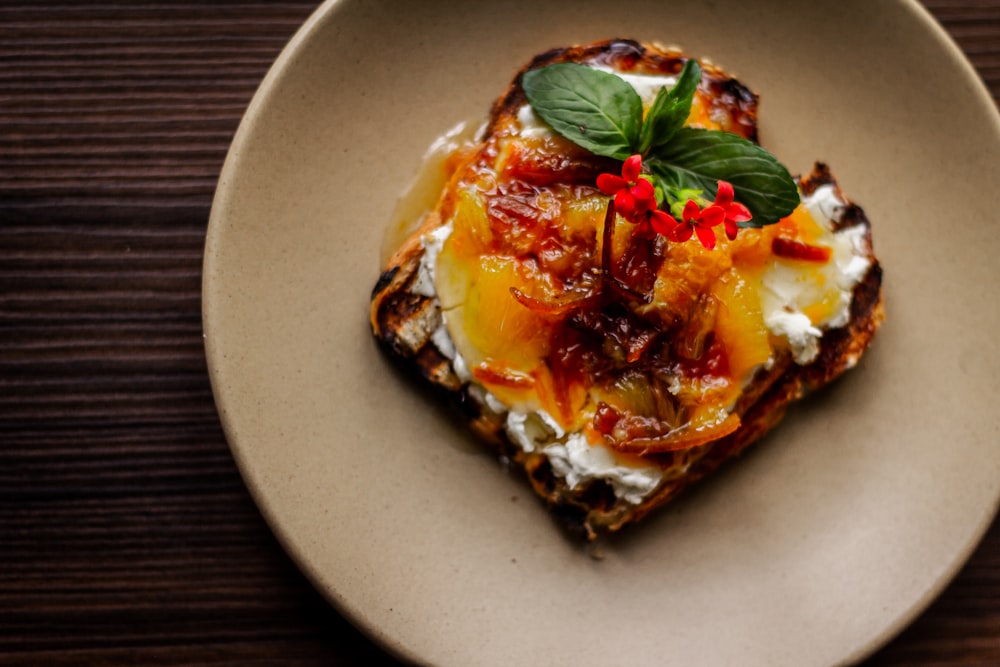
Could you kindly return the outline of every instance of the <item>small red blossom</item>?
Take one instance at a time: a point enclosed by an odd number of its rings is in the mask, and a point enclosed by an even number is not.
[[[665,236],[669,238],[679,224],[677,220],[663,210],[655,209],[649,213],[647,223],[655,233]]]
[[[724,224],[727,237],[731,240],[735,240],[739,227],[739,223],[747,222],[752,219],[752,215],[746,206],[734,200],[734,188],[729,182],[719,180],[718,187],[714,205],[721,208],[724,212]]]
[[[706,249],[714,249],[717,241],[716,235],[712,228],[725,222],[725,210],[720,206],[713,204],[703,209],[693,200],[689,199],[685,205],[682,214],[682,222],[678,223],[668,235],[671,239],[678,242],[684,242],[691,238],[694,233]]]
[[[642,239],[651,240],[655,238],[658,234],[671,238],[671,235],[679,223],[665,211],[658,209],[654,209],[647,212],[636,221],[633,235]]]
[[[614,204],[616,212],[631,222],[643,222],[646,213],[656,209],[656,203],[654,187],[650,181],[640,176],[642,165],[642,156],[637,154],[625,159],[620,176],[608,173],[602,173],[597,178],[597,185],[603,194],[614,196]]]

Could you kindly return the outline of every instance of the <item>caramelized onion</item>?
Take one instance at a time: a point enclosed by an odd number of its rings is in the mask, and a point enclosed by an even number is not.
[[[597,289],[593,288],[581,293],[565,293],[552,299],[542,299],[528,295],[516,287],[511,287],[510,292],[517,301],[530,310],[543,315],[558,316],[567,314],[593,303],[598,295]]]
[[[615,276],[613,270],[612,249],[614,236],[615,218],[614,200],[609,200],[602,236],[602,254],[601,271],[606,285],[625,299],[633,299],[638,300],[645,304],[651,303],[653,298],[652,294],[638,292]]]
[[[687,326],[677,340],[675,347],[676,351],[681,358],[692,361],[702,359],[711,341],[711,337],[715,328],[718,309],[718,302],[711,294],[701,293],[692,306]]]
[[[631,286],[633,292],[645,294],[651,293],[654,289],[658,273],[665,259],[667,243],[666,238],[654,232],[652,238],[633,232],[632,236],[617,264],[615,271],[618,276],[622,276],[625,283]]]
[[[520,372],[505,368],[499,368],[489,364],[488,362],[483,362],[472,369],[472,375],[479,381],[484,384],[489,384],[514,388],[529,388],[534,386],[536,380],[531,376]]]
[[[639,437],[621,441],[605,437],[609,446],[617,451],[639,455],[659,453],[689,449],[715,441],[732,433],[739,428],[741,421],[738,415],[732,414],[716,425],[709,427],[692,428],[690,424],[673,429],[661,435],[646,437]]]
[[[620,411],[604,402],[598,404],[593,423],[595,430],[602,434],[607,444],[613,449],[620,452],[639,455],[652,454],[689,449],[721,438],[734,432],[740,425],[739,415],[731,414],[717,424],[705,427],[693,427],[690,423],[679,425],[650,416],[638,415]]]
[[[513,141],[508,144],[509,154],[507,158],[506,169],[511,177],[536,186],[546,186],[556,183],[580,183],[593,184],[600,170],[606,166],[600,158],[559,137],[553,137],[541,145],[528,146],[521,142]]]
[[[634,363],[642,357],[659,334],[655,329],[646,329],[638,332],[627,340],[627,354],[626,361],[630,364]]]

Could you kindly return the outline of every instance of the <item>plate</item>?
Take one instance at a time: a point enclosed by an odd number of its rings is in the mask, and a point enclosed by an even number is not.
[[[322,5],[283,51],[249,107],[221,174],[208,232],[204,270],[204,325],[212,385],[229,443],[245,480],[275,534],[312,582],[350,620],[400,657],[434,665],[828,665],[859,660],[889,640],[923,609],[959,569],[993,518],[1000,493],[1000,420],[993,404],[999,387],[998,307],[985,294],[997,282],[1000,253],[992,192],[1000,178],[1000,120],[987,92],[957,48],[916,2],[748,3],[735,0],[605,3],[503,1],[458,5],[453,2],[392,3],[343,0]],[[550,47],[624,36],[676,45],[721,65],[759,93],[761,141],[796,173],[823,159],[873,221],[875,246],[885,269],[886,325],[858,367],[833,386],[793,409],[785,422],[740,461],[648,521],[593,552],[565,538],[521,480],[508,473],[378,351],[369,332],[367,309],[383,236],[398,196],[417,169],[426,146],[458,121],[482,117],[522,63]]]

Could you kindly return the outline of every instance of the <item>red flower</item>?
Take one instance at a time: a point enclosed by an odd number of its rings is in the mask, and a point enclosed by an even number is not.
[[[689,199],[685,205],[682,215],[683,220],[674,227],[669,236],[672,240],[680,242],[689,240],[693,232],[705,248],[710,250],[714,248],[717,240],[715,233],[712,228],[724,222],[726,215],[725,209],[720,206],[713,204],[702,210],[694,200]]]
[[[723,209],[726,235],[731,240],[735,239],[739,228],[738,224],[752,219],[752,215],[746,206],[734,201],[734,188],[729,182],[719,180],[717,193],[714,205]]]
[[[615,211],[631,222],[641,222],[645,213],[656,209],[656,202],[654,189],[652,184],[649,180],[640,177],[642,162],[642,156],[637,154],[625,159],[620,176],[608,173],[602,173],[597,178],[597,185],[603,194],[614,196]]]
[[[663,210],[658,209],[651,212],[649,218],[649,224],[657,233],[665,236],[670,237],[679,224],[677,220]]]
[[[665,211],[658,209],[649,210],[637,223],[633,234],[638,237],[648,240],[654,239],[658,234],[671,238],[674,231],[679,223]]]

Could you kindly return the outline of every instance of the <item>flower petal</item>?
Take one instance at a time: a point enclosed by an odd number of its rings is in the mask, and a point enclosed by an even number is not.
[[[722,207],[723,209],[727,209],[734,199],[734,190],[732,185],[728,182],[720,180],[718,183],[718,188],[714,204]]]
[[[647,198],[655,198],[655,191],[651,182],[644,178],[639,178],[635,185],[631,189],[633,196]]]
[[[623,164],[622,171],[622,177],[627,181],[631,183],[636,181],[641,171],[642,163],[642,158],[640,154],[635,154],[626,159]]]
[[[691,238],[694,229],[692,225],[683,223],[679,223],[668,235],[668,238],[676,242],[684,242]]]
[[[636,209],[636,201],[634,197],[628,189],[621,189],[616,194],[614,200],[614,204],[616,212],[623,217],[630,219],[635,215]]]
[[[631,187],[629,191],[635,199],[635,207],[637,212],[644,212],[656,208],[655,190],[650,182],[646,179],[640,178],[635,186]]]
[[[694,200],[690,199],[686,202],[682,214],[683,222],[690,223],[693,221],[698,220],[701,214],[701,210],[698,204]]]
[[[633,231],[633,236],[646,240],[651,240],[655,238],[656,234],[656,230],[650,224],[651,220],[642,220],[637,223]]]
[[[695,231],[699,240],[706,249],[711,250],[715,247],[717,239],[715,232],[711,228],[700,226],[696,226]]]
[[[713,227],[722,223],[723,223],[726,218],[725,210],[721,207],[717,205],[711,205],[702,210],[699,221],[699,227]]]
[[[727,220],[731,220],[736,223],[746,222],[752,219],[752,214],[746,206],[738,202],[734,202],[727,208],[726,215]]]
[[[679,225],[678,221],[664,211],[658,209],[650,212],[649,219],[649,223],[654,231],[671,239],[674,232]]]
[[[628,187],[628,183],[623,179],[617,175],[605,173],[598,175],[596,183],[601,192],[607,195],[614,195],[619,191]]]
[[[735,221],[730,220],[728,217],[725,221],[725,229],[726,235],[729,240],[735,240],[738,232],[739,228]]]

